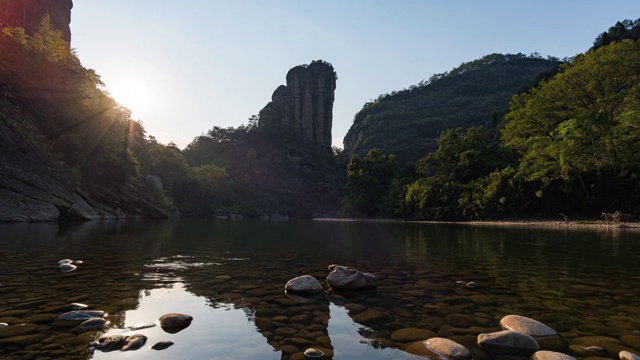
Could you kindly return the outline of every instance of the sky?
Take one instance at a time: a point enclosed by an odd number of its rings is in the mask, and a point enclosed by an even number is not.
[[[226,127],[246,124],[249,117],[257,113],[270,101],[272,93],[279,85],[284,84],[287,71],[294,66],[321,59],[332,63],[338,75],[333,112],[333,145],[342,147],[342,140],[363,104],[379,95],[408,87],[430,77],[491,53],[538,53],[562,58],[584,52],[591,46],[596,36],[620,20],[640,18],[640,1],[542,0],[465,1],[389,0],[225,0],[75,0],[71,20],[72,43],[83,65],[98,72],[110,93],[118,102],[132,110],[134,119],[142,121],[148,133],[164,143],[172,141],[182,148],[214,126]]]

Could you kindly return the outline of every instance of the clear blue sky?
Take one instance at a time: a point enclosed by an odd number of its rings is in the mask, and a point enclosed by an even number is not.
[[[307,0],[187,0],[75,0],[72,12],[72,44],[84,65],[97,71],[114,97],[133,111],[134,118],[142,120],[148,133],[164,143],[173,141],[182,147],[214,126],[238,126],[266,105],[277,86],[285,83],[285,75],[291,67],[320,58],[333,64],[339,76],[334,105],[333,143],[340,146],[356,112],[368,101],[382,94],[407,87],[429,77],[490,53],[538,53],[560,57],[571,56],[588,50],[596,36],[620,20],[640,18],[640,1],[543,0],[531,1],[507,0],[502,1],[334,0],[315,1]]]

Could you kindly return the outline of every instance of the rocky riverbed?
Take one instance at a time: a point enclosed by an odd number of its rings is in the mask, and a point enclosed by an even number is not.
[[[376,358],[369,355],[346,353],[344,333],[336,334],[340,321],[353,329],[348,338],[349,347],[364,347],[387,358],[446,355],[460,360],[468,358],[456,344],[466,348],[473,358],[483,360],[534,356],[541,360],[562,354],[575,358],[629,358],[640,352],[640,307],[635,299],[640,278],[636,275],[617,276],[609,271],[589,272],[587,263],[569,266],[565,263],[543,257],[533,267],[530,258],[503,258],[499,263],[487,258],[473,260],[472,266],[453,266],[433,253],[430,263],[424,263],[425,256],[400,260],[392,257],[341,261],[342,265],[375,275],[376,286],[353,290],[332,290],[327,284],[330,260],[317,254],[290,253],[277,258],[244,251],[214,251],[206,247],[175,251],[190,254],[163,256],[157,242],[131,241],[110,245],[97,243],[93,251],[75,252],[71,250],[78,240],[73,237],[59,240],[55,245],[66,251],[65,255],[33,251],[6,251],[1,254],[5,262],[0,273],[0,357],[32,359],[39,358],[85,359],[93,357],[108,358],[117,354],[91,345],[104,336],[134,337],[130,349],[140,358],[160,358],[191,350],[181,345],[189,338],[198,338],[205,347],[209,330],[224,326],[231,337],[238,338],[233,324],[218,324],[219,310],[241,312],[244,320],[252,325],[253,334],[243,333],[246,338],[257,334],[264,345],[284,359],[303,359],[308,348],[317,349],[325,358],[354,359]],[[534,340],[513,354],[483,340],[490,334],[500,333],[506,329],[526,334]],[[323,291],[296,297],[284,292],[285,283],[300,274],[316,278]],[[163,314],[172,311],[193,315],[193,325],[170,332],[152,324]],[[170,291],[154,297],[154,292],[172,288],[179,281],[184,289],[182,297],[167,301],[175,308],[165,310],[153,306],[140,310],[142,298],[155,299],[172,296]],[[64,257],[84,259],[73,271],[60,272],[58,261]],[[141,319],[139,327],[132,324],[133,314],[151,310],[157,312]],[[105,311],[70,320],[70,311]],[[192,299],[202,299],[212,311],[197,310]],[[216,356],[216,349],[206,347],[202,352]],[[239,350],[253,346],[239,342]]]

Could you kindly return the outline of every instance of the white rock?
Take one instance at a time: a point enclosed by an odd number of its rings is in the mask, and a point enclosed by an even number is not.
[[[576,360],[575,358],[563,353],[551,351],[543,350],[535,352],[531,357],[531,360]]]
[[[556,331],[548,326],[536,320],[522,316],[516,315],[509,315],[502,318],[499,325],[505,330],[509,330],[529,335],[537,339],[557,337],[558,335]]]
[[[640,360],[640,356],[637,355],[628,351],[621,351],[619,354],[619,356],[620,360]]]
[[[465,347],[458,343],[448,339],[439,337],[436,337],[425,340],[423,343],[427,349],[443,357],[448,359],[459,360],[466,360],[471,359],[471,354],[469,350]]]

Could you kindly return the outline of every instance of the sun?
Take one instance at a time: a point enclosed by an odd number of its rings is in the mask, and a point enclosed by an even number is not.
[[[127,80],[122,82],[116,83],[108,87],[110,95],[120,104],[131,110],[133,117],[140,117],[146,112],[151,104],[151,93],[148,88],[143,82],[134,80]]]

